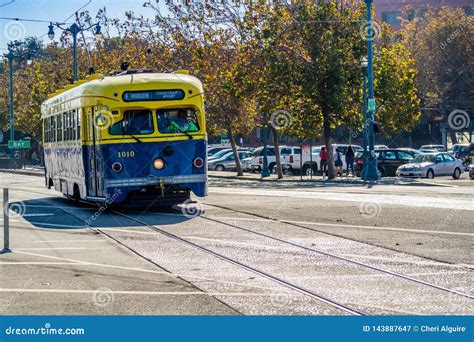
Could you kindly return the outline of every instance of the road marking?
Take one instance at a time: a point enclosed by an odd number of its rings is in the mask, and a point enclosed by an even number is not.
[[[191,291],[187,292],[183,291],[178,292],[168,291],[116,291],[112,290],[108,291],[94,290],[79,290],[57,289],[30,289],[8,288],[0,288],[0,292],[9,292],[32,293],[52,293],[97,294],[104,293],[130,295],[159,295],[182,296],[196,295],[215,296],[235,296],[244,297],[267,296],[299,296],[303,296],[302,294],[283,292],[273,292],[269,293],[261,292],[213,292]]]
[[[100,250],[98,249],[102,250],[104,248],[97,248],[79,247],[47,247],[43,248],[25,248],[15,249],[15,251],[26,251],[53,250]]]
[[[66,206],[56,206],[52,204],[50,205],[39,205],[27,204],[23,202],[23,205],[26,207],[39,208],[48,208],[53,210],[56,209],[62,209],[81,210],[89,210],[96,211],[100,208],[82,207],[75,207],[71,205],[70,207]],[[57,199],[57,197],[53,197],[50,199]],[[18,200],[18,202],[20,201],[22,200]],[[16,201],[12,202],[13,203]]]
[[[47,222],[40,222],[26,221],[29,223],[36,226],[41,226],[40,228],[56,227],[63,228],[71,228],[80,229],[91,228],[88,226],[83,226],[71,225],[59,224],[55,224]]]
[[[130,233],[135,233],[149,235],[154,235],[158,234],[156,232],[144,231],[130,230],[125,227],[121,229],[111,228],[102,228],[102,227],[99,229],[106,231],[104,232],[113,231],[120,232],[125,233],[123,232]]]
[[[25,265],[83,265],[85,264],[66,262],[0,262],[0,265],[10,266]]]
[[[427,261],[421,261],[401,259],[397,259],[392,257],[372,256],[368,255],[352,254],[344,254],[344,256],[359,258],[374,260],[393,262],[404,263],[419,265],[434,266],[445,267],[468,268],[473,268],[474,265],[464,264],[452,264],[440,262],[432,261],[433,262]]]
[[[262,189],[244,189],[222,188],[212,188],[212,193],[243,195],[247,196],[264,196],[268,198],[279,197],[309,199],[314,199],[328,201],[336,201],[365,203],[375,203],[393,205],[416,207],[439,208],[443,209],[474,210],[474,202],[468,198],[458,199],[442,197],[407,195],[380,194],[376,193],[347,193],[327,192],[305,191],[272,190]]]
[[[99,242],[107,242],[110,240],[102,239],[98,239],[96,240],[42,240],[32,241],[35,243],[80,243]]]
[[[464,236],[474,236],[474,233],[470,233],[447,231],[437,231],[431,230],[413,229],[407,228],[385,227],[380,227],[359,225],[328,223],[317,222],[301,221],[286,220],[258,218],[246,218],[232,217],[210,216],[204,216],[212,219],[233,220],[240,221],[271,222],[277,222],[295,224],[317,225],[322,226],[341,227],[356,228],[363,229],[382,230],[397,231],[406,232],[423,233],[438,234],[455,235]]]
[[[68,261],[74,263],[78,263],[73,266],[94,266],[108,268],[125,270],[148,273],[169,275],[168,276],[176,278],[184,278],[182,279],[190,278],[194,280],[205,281],[228,285],[234,285],[252,288],[268,290],[272,290],[272,288],[262,286],[232,282],[219,280],[197,276],[190,274],[186,274],[172,273],[167,271],[163,271],[149,270],[137,268],[128,267],[111,265],[95,263],[72,259],[52,256],[28,252],[19,251],[15,253],[48,258],[58,260]],[[256,277],[252,280],[264,280],[265,278]]]
[[[280,222],[287,223],[304,224],[326,226],[342,227],[359,228],[363,229],[384,230],[396,231],[411,232],[420,233],[443,234],[449,235],[470,236],[474,236],[474,233],[469,233],[446,231],[441,231],[425,230],[404,228],[386,227],[379,227],[358,225],[342,224],[337,224],[314,222],[297,221],[283,220],[279,220]]]

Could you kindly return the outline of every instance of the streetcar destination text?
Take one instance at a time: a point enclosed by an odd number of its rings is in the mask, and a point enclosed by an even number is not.
[[[124,102],[148,101],[163,101],[176,100],[180,100],[184,99],[185,95],[184,91],[180,89],[174,90],[158,90],[136,91],[130,91],[124,92],[122,97]]]

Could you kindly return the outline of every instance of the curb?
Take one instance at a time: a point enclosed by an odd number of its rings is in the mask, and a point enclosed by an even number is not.
[[[352,185],[367,185],[367,183],[363,181],[349,180],[319,180],[311,179],[300,181],[302,180],[280,179],[265,179],[249,177],[241,176],[243,177],[234,176],[208,175],[208,178],[223,179],[241,180],[252,181],[265,182],[288,183],[307,183],[330,184],[339,185],[343,184]],[[431,183],[427,183],[420,181],[411,182],[407,183],[398,183],[382,181],[375,182],[374,185],[388,185],[411,186],[439,187],[456,187],[453,185],[439,184]],[[41,172],[30,171],[7,169],[0,169],[0,172],[14,174],[30,176],[43,177],[45,173]]]
[[[225,179],[246,180],[264,182],[291,183],[309,183],[332,184],[365,185],[367,185],[367,183],[361,180],[350,180],[346,179],[336,180],[325,180],[309,179],[305,180],[295,179],[273,179],[275,178],[267,179],[257,178],[242,176],[230,176],[212,175],[208,175],[209,178]],[[373,184],[376,185],[388,185],[411,186],[446,186],[443,184],[427,183],[419,181],[406,182],[398,183],[381,180]]]
[[[22,175],[33,176],[44,177],[44,172],[38,172],[21,170],[7,169],[0,169],[0,172],[5,173],[15,174]]]

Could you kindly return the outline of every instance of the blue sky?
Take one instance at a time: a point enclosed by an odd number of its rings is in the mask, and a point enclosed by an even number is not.
[[[62,22],[81,7],[89,1],[87,0],[14,0],[14,2],[0,8],[0,17],[9,17]],[[154,17],[154,10],[142,6],[145,0],[93,0],[86,8],[94,17],[99,8],[106,7],[109,17],[115,17],[123,19],[125,11],[132,11],[138,14],[142,14],[146,17]],[[5,53],[7,41],[14,37],[41,36],[47,33],[48,27],[48,23],[16,22],[11,22],[7,20],[0,20],[0,52]],[[0,6],[9,2],[13,0],[0,0]],[[47,36],[43,36],[43,41],[48,42]]]

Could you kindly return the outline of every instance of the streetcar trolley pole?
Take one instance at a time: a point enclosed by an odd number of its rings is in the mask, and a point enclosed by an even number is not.
[[[4,234],[4,246],[3,250],[0,251],[0,254],[8,253],[12,251],[10,250],[9,245],[9,193],[8,188],[4,188],[3,191],[3,212]]]

